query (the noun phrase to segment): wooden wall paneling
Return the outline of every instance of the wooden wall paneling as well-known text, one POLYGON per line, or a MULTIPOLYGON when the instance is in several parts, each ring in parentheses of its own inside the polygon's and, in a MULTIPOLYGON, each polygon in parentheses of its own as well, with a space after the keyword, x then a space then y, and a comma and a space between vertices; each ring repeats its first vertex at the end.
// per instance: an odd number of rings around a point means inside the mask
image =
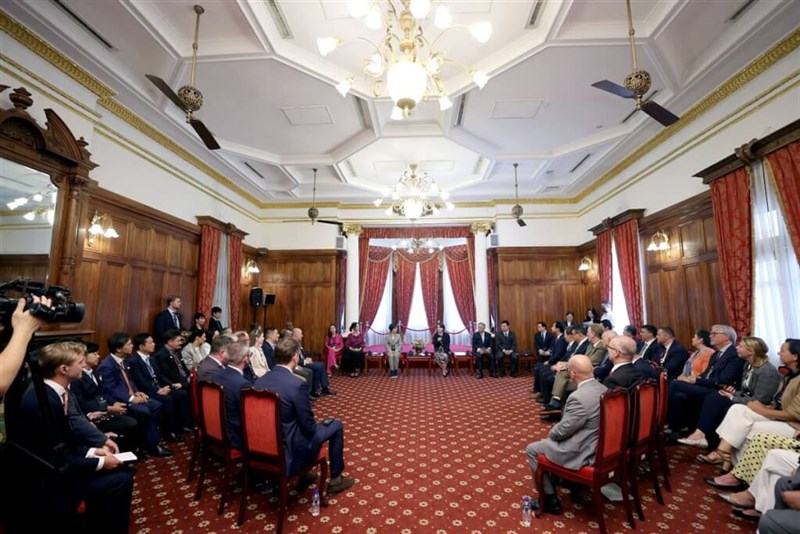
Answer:
POLYGON ((98 271, 97 290, 100 296, 97 313, 92 328, 100 339, 107 340, 113 332, 126 330, 128 326, 127 319, 127 303, 129 299, 128 269, 124 263, 115 261, 106 261, 101 265, 101 269, 98 271))
POLYGON ((50 263, 48 254, 5 254, 0 256, 0 281, 9 281, 19 278, 32 279, 38 281, 45 281, 47 277, 50 263))

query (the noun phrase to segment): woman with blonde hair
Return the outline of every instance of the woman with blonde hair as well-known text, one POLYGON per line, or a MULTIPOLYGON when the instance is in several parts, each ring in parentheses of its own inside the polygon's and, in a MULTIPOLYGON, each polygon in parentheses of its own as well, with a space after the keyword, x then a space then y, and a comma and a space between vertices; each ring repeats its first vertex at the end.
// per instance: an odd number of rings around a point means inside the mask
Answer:
POLYGON ((253 373, 258 378, 270 371, 262 346, 264 342, 264 333, 261 327, 257 326, 250 332, 249 337, 253 344, 249 347, 250 361, 253 373))

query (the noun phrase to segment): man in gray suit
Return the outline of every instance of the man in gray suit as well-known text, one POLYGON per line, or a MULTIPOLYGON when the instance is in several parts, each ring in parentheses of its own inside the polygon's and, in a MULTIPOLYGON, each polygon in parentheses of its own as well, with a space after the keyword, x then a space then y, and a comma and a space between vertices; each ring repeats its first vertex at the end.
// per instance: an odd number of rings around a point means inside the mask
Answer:
POLYGON ((800 468, 790 476, 780 477, 775 486, 775 508, 767 511, 762 515, 758 525, 758 533, 763 534, 789 534, 797 531, 797 525, 800 520, 800 468))
MULTIPOLYGON (((567 399, 561 421, 550 430, 549 437, 543 440, 529 444, 526 449, 528 460, 535 480, 539 454, 543 454, 552 462, 573 470, 577 470, 594 462, 595 451, 599 432, 600 396, 608 389, 594 379, 592 362, 586 355, 573 355, 568 362, 570 377, 577 385, 577 390, 567 399)), ((552 482, 546 473, 543 482, 543 504, 536 502, 533 506, 541 506, 543 512, 558 514, 561 510, 561 505, 552 482)))

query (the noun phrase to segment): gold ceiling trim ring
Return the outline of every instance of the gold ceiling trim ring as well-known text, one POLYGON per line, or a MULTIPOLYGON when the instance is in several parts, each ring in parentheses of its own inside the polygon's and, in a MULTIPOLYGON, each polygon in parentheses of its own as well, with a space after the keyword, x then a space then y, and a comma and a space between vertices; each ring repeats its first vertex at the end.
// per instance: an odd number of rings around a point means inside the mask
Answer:
POLYGON ((233 182, 224 175, 195 156, 181 146, 122 105, 112 99, 103 99, 98 103, 116 116, 146 136, 152 139, 174 154, 188 162, 204 173, 243 198, 249 201, 258 208, 262 207, 263 202, 233 182))
POLYGON ((38 55, 52 65, 101 98, 109 98, 115 95, 114 91, 91 75, 85 70, 70 60, 63 54, 4 12, 0 10, 0 29, 38 55))
POLYGON ((620 186, 603 194, 579 211, 577 216, 582 216, 609 199, 617 195, 622 188, 635 184, 666 165, 714 137, 726 129, 736 124, 796 87, 800 84, 799 80, 786 86, 789 81, 800 76, 799 72, 795 72, 776 83, 749 101, 743 104, 717 121, 701 131, 671 152, 666 154, 646 168, 636 173, 620 184, 620 186))
POLYGON ((757 77, 766 70, 792 52, 800 45, 800 28, 792 33, 730 78, 716 90, 682 114, 680 120, 672 126, 662 130, 630 154, 582 191, 571 200, 575 203, 579 202, 615 177, 644 156, 666 141, 713 107, 757 77))
MULTIPOLYGON (((96 121, 101 115, 99 112, 91 108, 37 75, 28 69, 17 63, 4 54, 0 54, 0 60, 10 65, 14 70, 0 65, 0 70, 13 77, 22 77, 19 75, 26 75, 31 81, 25 81, 25 85, 32 86, 39 92, 46 94, 48 93, 40 87, 35 87, 37 83, 58 95, 63 99, 70 102, 86 113, 82 113, 78 109, 72 108, 71 109, 78 114, 83 114, 87 113, 94 116, 86 118, 92 121, 96 121)), ((64 106, 70 108, 70 105, 62 102, 64 106)), ((56 99, 51 93, 50 97, 56 99)))

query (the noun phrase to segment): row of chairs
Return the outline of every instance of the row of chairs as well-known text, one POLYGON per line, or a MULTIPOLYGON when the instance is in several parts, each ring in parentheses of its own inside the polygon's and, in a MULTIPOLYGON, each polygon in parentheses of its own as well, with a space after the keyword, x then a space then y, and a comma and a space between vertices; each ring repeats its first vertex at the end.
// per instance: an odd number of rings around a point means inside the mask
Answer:
POLYGON ((667 400, 667 382, 666 373, 662 371, 657 382, 647 379, 629 390, 616 388, 603 394, 600 400, 599 432, 595 463, 577 470, 566 469, 550 461, 543 455, 539 455, 535 483, 539 494, 543 495, 543 477, 545 473, 591 488, 593 501, 599 520, 601 534, 607 534, 603 513, 604 509, 601 488, 611 482, 618 482, 622 492, 623 503, 630 528, 636 529, 629 497, 632 494, 639 520, 644 522, 644 513, 639 492, 638 473, 641 465, 646 459, 658 504, 664 504, 659 481, 659 471, 667 491, 671 492, 670 475, 665 449, 664 427, 666 422, 667 400))
POLYGON ((187 481, 192 479, 199 465, 199 473, 194 500, 199 500, 202 496, 206 473, 213 458, 224 465, 224 472, 218 514, 223 513, 230 490, 234 469, 240 466, 240 473, 243 487, 240 498, 237 524, 242 525, 245 520, 245 511, 250 490, 252 473, 257 473, 277 483, 279 491, 279 505, 276 533, 281 534, 288 503, 290 483, 299 477, 303 477, 314 468, 319 467, 319 486, 321 506, 328 507, 326 488, 328 475, 327 446, 321 449, 316 461, 299 473, 289 474, 287 469, 281 427, 280 398, 275 392, 250 389, 241 392, 240 409, 243 437, 243 448, 238 450, 231 447, 228 431, 224 389, 221 385, 209 382, 198 382, 197 374, 193 371, 190 381, 195 431, 187 481))

